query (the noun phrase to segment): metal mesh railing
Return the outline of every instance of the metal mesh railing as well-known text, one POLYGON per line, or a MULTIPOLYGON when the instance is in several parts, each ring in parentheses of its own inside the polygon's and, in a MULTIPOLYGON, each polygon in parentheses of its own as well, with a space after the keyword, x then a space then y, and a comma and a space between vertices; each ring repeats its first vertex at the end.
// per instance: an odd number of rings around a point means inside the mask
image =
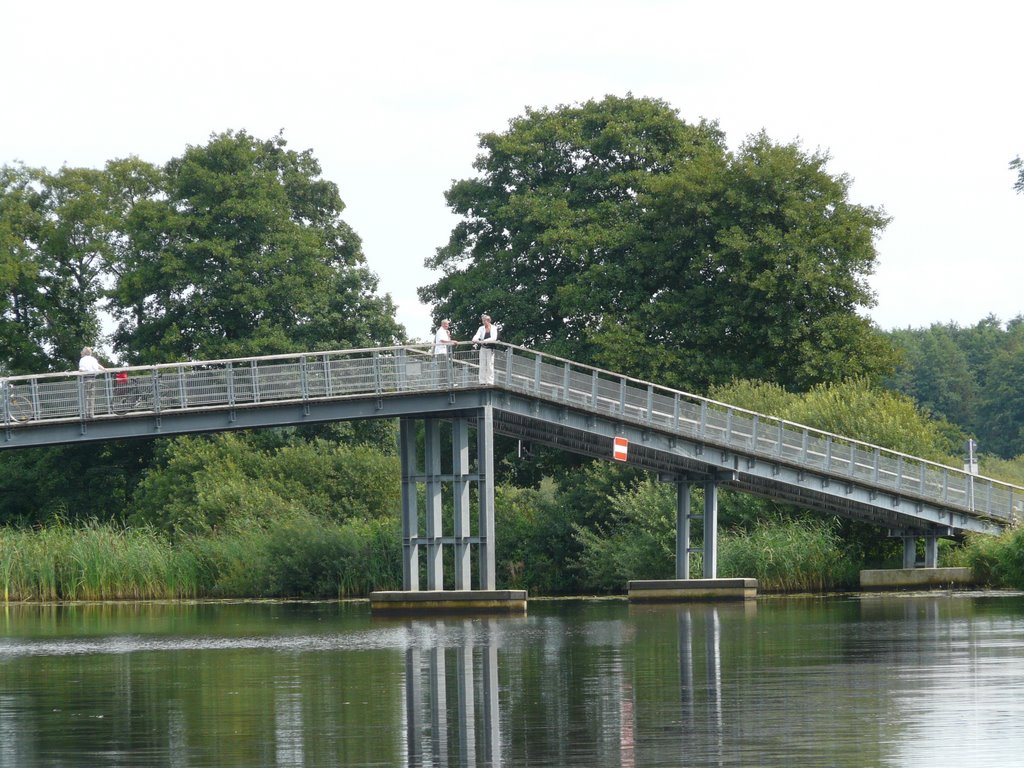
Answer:
MULTIPOLYGON (((493 386, 697 440, 720 448, 785 463, 1002 522, 1010 522, 1024 500, 1023 488, 848 438, 511 345, 492 344, 494 365, 493 386)), ((197 409, 255 407, 262 404, 489 386, 478 350, 459 344, 447 355, 433 357, 430 344, 195 362, 112 369, 93 376, 75 373, 14 377, 0 380, 0 425, 10 430, 51 421, 126 418, 139 415, 197 409)))

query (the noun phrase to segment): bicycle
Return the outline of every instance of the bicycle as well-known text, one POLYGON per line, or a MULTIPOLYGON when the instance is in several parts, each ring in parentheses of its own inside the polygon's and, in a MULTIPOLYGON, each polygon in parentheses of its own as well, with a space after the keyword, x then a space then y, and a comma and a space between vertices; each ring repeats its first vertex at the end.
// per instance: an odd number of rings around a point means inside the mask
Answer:
POLYGON ((153 401, 151 389, 144 384, 140 385, 136 378, 115 383, 112 408, 115 413, 122 414, 130 411, 151 410, 153 401))
POLYGON ((13 386, 8 388, 8 393, 6 413, 12 421, 21 423, 27 421, 32 418, 33 413, 33 409, 31 401, 22 395, 18 394, 13 386))

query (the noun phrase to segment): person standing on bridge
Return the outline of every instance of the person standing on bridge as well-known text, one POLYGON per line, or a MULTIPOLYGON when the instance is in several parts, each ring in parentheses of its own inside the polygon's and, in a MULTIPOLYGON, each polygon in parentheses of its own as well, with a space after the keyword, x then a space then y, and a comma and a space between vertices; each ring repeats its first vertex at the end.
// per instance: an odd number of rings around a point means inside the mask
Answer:
POLYGON ((94 355, 91 347, 85 346, 81 351, 79 366, 79 371, 83 373, 84 405, 84 414, 89 418, 95 418, 95 392, 96 374, 105 370, 94 355))
POLYGON ((433 353, 435 356, 448 355, 450 346, 456 343, 452 338, 449 331, 450 319, 442 319, 439 326, 435 332, 433 353))
POLYGON ((445 379, 448 372, 449 354, 449 348, 456 343, 452 338, 449 331, 450 319, 442 319, 435 333, 433 351, 433 363, 434 386, 441 380, 445 379))
POLYGON ((480 384, 494 384, 494 351, 491 345, 498 339, 498 327, 492 323, 491 317, 487 314, 481 314, 481 320, 482 324, 477 331, 472 340, 480 348, 479 377, 480 384))

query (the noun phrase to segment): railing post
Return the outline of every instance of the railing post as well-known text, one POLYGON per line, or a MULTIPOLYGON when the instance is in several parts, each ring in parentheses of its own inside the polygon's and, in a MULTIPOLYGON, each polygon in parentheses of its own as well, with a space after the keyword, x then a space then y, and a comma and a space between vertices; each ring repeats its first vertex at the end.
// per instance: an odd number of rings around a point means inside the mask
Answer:
POLYGON ((188 406, 188 402, 185 378, 185 367, 179 364, 176 368, 178 380, 179 401, 180 407, 185 408, 188 406))
POLYGON ((597 370, 593 370, 592 373, 591 396, 591 402, 592 406, 596 411, 598 408, 598 385, 599 379, 597 370))
POLYGON ((383 394, 383 377, 381 369, 381 365, 379 352, 375 350, 372 354, 371 359, 373 370, 375 394, 379 396, 383 394))
POLYGON ((261 402, 261 391, 259 379, 259 370, 257 362, 254 360, 250 360, 250 369, 253 392, 253 402, 257 403, 261 402))
POLYGON ((234 368, 232 362, 228 362, 226 370, 226 381, 228 405, 232 406, 236 406, 236 398, 234 376, 234 368))
POLYGON ((541 354, 535 355, 534 371, 533 390, 534 394, 539 394, 540 390, 542 365, 541 354))
POLYGON ((562 403, 569 403, 569 392, 571 376, 570 375, 570 364, 568 361, 564 364, 563 379, 563 390, 562 403))

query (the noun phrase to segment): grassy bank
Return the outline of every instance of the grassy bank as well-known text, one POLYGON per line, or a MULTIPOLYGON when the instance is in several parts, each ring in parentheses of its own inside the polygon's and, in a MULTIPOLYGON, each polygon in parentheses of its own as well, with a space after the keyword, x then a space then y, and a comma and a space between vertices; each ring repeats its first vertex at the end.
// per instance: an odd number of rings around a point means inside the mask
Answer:
MULTIPOLYGON (((328 598, 363 596, 376 589, 401 588, 401 539, 397 521, 357 519, 334 523, 302 515, 291 515, 270 522, 238 521, 228 529, 174 539, 154 529, 95 523, 82 526, 58 524, 36 529, 0 528, 0 591, 5 601, 47 601, 257 597, 295 597, 328 598)), ((719 542, 719 576, 756 578, 762 593, 825 592, 857 588, 858 572, 864 565, 849 556, 831 523, 772 519, 741 532, 722 532, 719 542)), ((984 583, 998 587, 1024 588, 1024 530, 1014 528, 999 537, 975 536, 963 548, 943 547, 941 564, 970 566, 984 583)), ((663 542, 619 551, 617 560, 604 548, 599 554, 607 555, 602 570, 583 588, 598 592, 619 593, 631 578, 672 578, 675 569, 669 557, 651 559, 649 551, 669 548, 667 530, 663 542)), ((544 594, 537 584, 515 584, 534 595, 544 594)), ((700 558, 694 558, 694 577, 700 577, 700 558)), ((580 567, 597 560, 580 560, 580 567)))
POLYGON ((96 523, 78 527, 59 524, 37 529, 0 528, 0 590, 5 601, 156 599, 208 597, 342 597, 366 594, 374 589, 397 589, 401 581, 400 538, 392 523, 384 521, 348 521, 337 525, 298 516, 267 524, 235 525, 228 531, 172 539, 154 530, 96 523))

